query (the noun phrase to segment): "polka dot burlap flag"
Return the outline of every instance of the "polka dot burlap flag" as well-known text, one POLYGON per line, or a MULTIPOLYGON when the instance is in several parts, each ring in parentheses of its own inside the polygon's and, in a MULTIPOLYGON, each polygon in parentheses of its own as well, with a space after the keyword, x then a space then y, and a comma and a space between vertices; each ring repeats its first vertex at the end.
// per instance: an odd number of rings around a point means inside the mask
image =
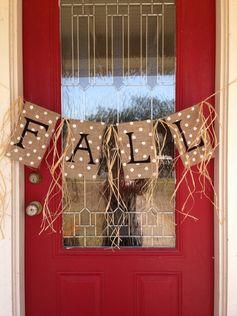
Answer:
POLYGON ((157 165, 156 154, 153 131, 153 124, 151 120, 141 121, 125 123, 118 124, 118 131, 119 145, 121 153, 121 160, 123 168, 125 179, 136 179, 149 178, 157 175, 157 165))
POLYGON ((74 120, 70 120, 68 126, 69 131, 70 129, 70 139, 68 148, 66 150, 66 155, 64 163, 64 173, 66 177, 75 178, 81 178, 91 180, 96 179, 99 167, 100 160, 102 139, 105 126, 104 122, 97 122, 74 120))
POLYGON ((60 116, 60 115, 54 112, 48 110, 32 103, 26 102, 25 104, 17 125, 12 137, 9 145, 6 152, 6 156, 12 159, 20 162, 27 166, 37 168, 40 164, 46 151, 55 128, 56 123, 60 116))
POLYGON ((200 105, 195 105, 184 110, 176 113, 167 117, 166 120, 171 132, 174 139, 174 142, 178 150, 183 163, 187 168, 212 158, 213 154, 213 150, 210 137, 205 125, 205 119, 202 112, 200 105))

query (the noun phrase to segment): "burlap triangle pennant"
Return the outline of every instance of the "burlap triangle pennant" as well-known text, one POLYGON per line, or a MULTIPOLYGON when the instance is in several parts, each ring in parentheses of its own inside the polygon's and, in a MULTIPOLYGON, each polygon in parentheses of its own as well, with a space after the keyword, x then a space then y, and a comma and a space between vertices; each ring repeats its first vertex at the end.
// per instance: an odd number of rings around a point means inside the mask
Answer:
POLYGON ((95 179, 97 175, 100 161, 102 139, 105 126, 103 122, 99 123, 97 122, 74 120, 70 120, 68 124, 67 131, 68 135, 70 135, 69 145, 66 150, 66 154, 64 164, 64 173, 66 177, 74 178, 95 179))
POLYGON ((121 160, 123 167, 125 179, 136 179, 149 178, 157 175, 157 165, 156 152, 154 140, 153 129, 153 124, 151 120, 145 121, 139 121, 135 122, 123 123, 118 124, 118 128, 119 146, 121 150, 121 160))
POLYGON ((26 102, 23 110, 21 114, 16 128, 11 139, 5 155, 15 160, 19 161, 25 165, 35 168, 37 168, 41 162, 49 144, 50 140, 55 128, 56 123, 60 116, 60 115, 54 112, 48 110, 32 103, 26 102))
POLYGON ((195 105, 184 110, 176 113, 167 117, 166 120, 174 139, 174 142, 179 152, 181 158, 185 167, 189 168, 190 167, 211 158, 213 154, 213 149, 211 144, 211 140, 205 123, 205 119, 203 114, 200 105, 195 105))

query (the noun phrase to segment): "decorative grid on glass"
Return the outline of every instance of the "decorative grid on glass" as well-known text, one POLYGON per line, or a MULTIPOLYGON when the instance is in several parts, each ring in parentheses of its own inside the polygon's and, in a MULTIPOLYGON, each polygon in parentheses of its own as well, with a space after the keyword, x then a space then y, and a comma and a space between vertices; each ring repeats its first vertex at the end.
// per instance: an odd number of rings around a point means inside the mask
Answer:
MULTIPOLYGON (((124 1, 61 0, 61 32, 62 54, 62 112, 64 117, 113 123, 157 118, 166 116, 174 111, 175 95, 175 5, 174 1, 152 1, 148 2, 138 1, 124 1)), ((106 176, 106 170, 100 177, 99 181, 89 182, 72 179, 67 179, 73 203, 70 211, 65 211, 63 216, 64 220, 63 228, 64 246, 78 246, 87 247, 110 246, 117 235, 120 240, 120 246, 175 247, 175 225, 174 206, 170 200, 175 186, 175 175, 172 169, 173 145, 171 138, 168 138, 162 161, 161 171, 162 179, 159 179, 153 201, 148 203, 145 196, 141 194, 142 180, 129 181, 125 187, 119 186, 126 200, 127 211, 112 201, 109 211, 105 213, 105 202, 106 198, 103 187, 106 176)))

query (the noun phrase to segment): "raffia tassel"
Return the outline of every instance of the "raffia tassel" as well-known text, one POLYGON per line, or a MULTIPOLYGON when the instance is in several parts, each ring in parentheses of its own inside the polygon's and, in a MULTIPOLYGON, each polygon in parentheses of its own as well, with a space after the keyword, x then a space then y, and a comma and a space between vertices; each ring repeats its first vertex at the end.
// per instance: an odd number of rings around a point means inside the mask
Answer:
POLYGON ((71 205, 71 201, 66 179, 65 180, 64 168, 64 164, 67 148, 72 144, 71 137, 72 133, 67 119, 62 119, 60 123, 57 127, 53 136, 50 148, 47 154, 45 159, 51 176, 51 181, 46 195, 44 200, 42 216, 41 230, 40 234, 50 228, 55 233, 54 223, 63 212, 65 209, 70 210, 71 205), (52 213, 50 204, 53 200, 59 201, 52 213), (65 136, 62 145, 62 136, 63 130, 66 131, 66 138, 65 136))
MULTIPOLYGON (((109 216, 107 214, 111 209, 111 203, 113 198, 113 204, 117 204, 117 208, 123 209, 125 213, 127 209, 125 201, 124 201, 120 191, 120 185, 122 168, 121 161, 121 155, 119 147, 119 139, 117 130, 115 126, 109 125, 106 129, 104 134, 102 146, 102 161, 105 161, 107 176, 104 187, 107 194, 104 192, 105 197, 106 195, 105 220, 105 227, 111 224, 109 216)), ((110 233, 110 239, 112 247, 119 247, 120 242, 119 231, 121 226, 123 222, 122 218, 118 218, 115 226, 110 233)))

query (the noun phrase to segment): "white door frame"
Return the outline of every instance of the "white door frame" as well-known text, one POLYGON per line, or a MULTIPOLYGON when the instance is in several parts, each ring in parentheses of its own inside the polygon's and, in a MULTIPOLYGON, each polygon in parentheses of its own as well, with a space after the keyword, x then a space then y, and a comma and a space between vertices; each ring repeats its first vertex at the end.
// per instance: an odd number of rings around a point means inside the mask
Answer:
MULTIPOLYGON (((237 124, 235 118, 237 114, 237 83, 224 90, 216 98, 216 104, 222 127, 217 129, 219 134, 220 145, 215 162, 215 186, 219 195, 220 221, 215 215, 215 303, 215 316, 237 316, 237 301, 235 297, 237 290, 237 231, 236 227, 237 219, 237 195, 236 191, 237 185, 237 164, 235 158, 237 154, 237 145, 236 141, 237 124)), ((4 221, 5 239, 0 241, 0 316, 25 316, 24 303, 24 193, 21 185, 24 180, 23 168, 17 163, 4 161, 0 165, 1 170, 4 170, 6 184, 9 192, 9 200, 6 208, 4 221)), ((1 106, 0 123, 2 118, 2 114, 17 97, 22 94, 22 0, 0 0, 0 102, 1 106)), ((216 0, 216 23, 217 27, 216 46, 216 91, 237 77, 237 0, 216 0)), ((12 117, 16 116, 16 113, 12 113, 12 117)))

